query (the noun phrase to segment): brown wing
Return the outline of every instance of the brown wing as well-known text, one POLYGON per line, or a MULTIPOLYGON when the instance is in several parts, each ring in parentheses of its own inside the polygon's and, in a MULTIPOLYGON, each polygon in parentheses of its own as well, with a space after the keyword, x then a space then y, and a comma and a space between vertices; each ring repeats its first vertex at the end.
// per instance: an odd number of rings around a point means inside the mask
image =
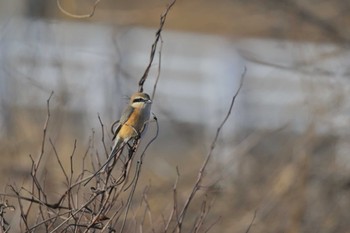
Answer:
POLYGON ((118 124, 117 128, 115 130, 114 135, 112 139, 113 140, 115 139, 120 130, 122 126, 123 125, 124 125, 129 118, 132 113, 133 113, 134 109, 134 108, 129 105, 129 106, 126 107, 123 112, 118 124))

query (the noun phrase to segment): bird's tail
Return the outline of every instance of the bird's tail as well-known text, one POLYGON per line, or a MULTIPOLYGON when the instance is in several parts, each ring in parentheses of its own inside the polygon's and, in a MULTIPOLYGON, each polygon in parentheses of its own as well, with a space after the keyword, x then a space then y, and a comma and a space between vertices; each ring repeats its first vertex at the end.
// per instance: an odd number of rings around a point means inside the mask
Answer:
POLYGON ((118 138, 116 138, 116 140, 109 155, 107 160, 104 166, 102 166, 106 168, 105 169, 109 167, 111 162, 112 162, 113 158, 115 158, 115 157, 122 148, 121 147, 123 143, 123 140, 121 140, 118 138))
POLYGON ((117 138, 113 147, 110 153, 106 162, 84 183, 84 186, 91 181, 93 177, 94 177, 102 171, 102 169, 106 169, 105 170, 109 167, 110 167, 110 163, 111 163, 113 159, 119 159, 114 157, 119 154, 117 153, 121 151, 123 146, 124 141, 117 138))

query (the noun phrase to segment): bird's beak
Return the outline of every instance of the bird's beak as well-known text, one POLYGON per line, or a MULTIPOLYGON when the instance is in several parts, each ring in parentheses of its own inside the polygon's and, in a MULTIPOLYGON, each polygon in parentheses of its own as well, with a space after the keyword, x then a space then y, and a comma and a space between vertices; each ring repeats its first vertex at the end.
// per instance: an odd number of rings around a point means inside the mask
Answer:
POLYGON ((147 100, 147 103, 152 103, 152 100, 147 100))

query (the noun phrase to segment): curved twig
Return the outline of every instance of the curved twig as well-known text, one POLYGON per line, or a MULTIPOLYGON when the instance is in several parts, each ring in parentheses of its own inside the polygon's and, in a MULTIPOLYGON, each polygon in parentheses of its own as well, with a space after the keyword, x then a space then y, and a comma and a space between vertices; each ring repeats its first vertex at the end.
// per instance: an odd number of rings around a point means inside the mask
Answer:
POLYGON ((61 5, 60 0, 57 0, 57 5, 60 11, 64 14, 70 17, 78 19, 90 18, 94 15, 96 8, 98 4, 101 0, 96 0, 94 3, 93 8, 92 6, 92 11, 88 14, 79 15, 71 13, 65 10, 61 5))

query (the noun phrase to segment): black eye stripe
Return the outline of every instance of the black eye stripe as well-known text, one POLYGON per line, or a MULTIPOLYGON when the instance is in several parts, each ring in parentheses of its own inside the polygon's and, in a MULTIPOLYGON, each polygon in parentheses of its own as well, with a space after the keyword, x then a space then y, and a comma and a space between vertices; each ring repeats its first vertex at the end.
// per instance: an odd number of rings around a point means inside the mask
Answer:
POLYGON ((141 102, 145 102, 145 100, 141 98, 137 98, 133 100, 133 103, 141 102))

